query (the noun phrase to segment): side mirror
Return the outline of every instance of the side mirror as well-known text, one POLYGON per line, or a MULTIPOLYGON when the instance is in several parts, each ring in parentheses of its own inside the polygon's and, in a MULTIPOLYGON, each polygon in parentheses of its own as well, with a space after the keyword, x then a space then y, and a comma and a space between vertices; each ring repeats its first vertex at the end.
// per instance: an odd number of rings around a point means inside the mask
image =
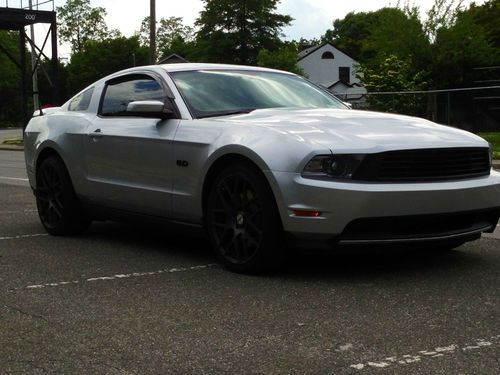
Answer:
POLYGON ((129 103, 126 110, 127 114, 153 118, 168 119, 175 118, 175 114, 173 110, 160 101, 154 100, 150 100, 146 101, 134 101, 129 103))

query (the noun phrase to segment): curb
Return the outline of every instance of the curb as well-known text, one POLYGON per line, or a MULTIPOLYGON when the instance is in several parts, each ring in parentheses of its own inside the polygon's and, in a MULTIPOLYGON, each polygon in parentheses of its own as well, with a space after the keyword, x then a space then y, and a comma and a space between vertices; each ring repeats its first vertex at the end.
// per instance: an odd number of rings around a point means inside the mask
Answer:
POLYGON ((0 144, 0 150, 9 151, 24 151, 24 146, 14 145, 0 144))

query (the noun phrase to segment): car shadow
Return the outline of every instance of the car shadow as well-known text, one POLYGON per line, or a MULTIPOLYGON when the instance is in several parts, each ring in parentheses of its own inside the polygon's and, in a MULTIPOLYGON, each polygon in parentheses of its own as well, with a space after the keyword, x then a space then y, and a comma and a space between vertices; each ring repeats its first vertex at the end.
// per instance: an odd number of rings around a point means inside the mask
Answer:
POLYGON ((310 251, 303 249, 295 250, 287 260, 286 265, 269 277, 277 278, 318 280, 332 278, 349 281, 369 282, 392 279, 405 280, 438 275, 442 276, 447 273, 455 275, 461 273, 469 273, 476 269, 480 270, 484 260, 473 251, 478 242, 470 244, 465 244, 453 250, 446 250, 435 248, 408 249, 403 246, 387 248, 382 247, 374 248, 369 247, 352 249, 346 248, 334 249, 330 251, 310 251))
POLYGON ((151 254, 156 253, 162 256, 174 256, 184 258, 191 261, 208 262, 212 263, 216 261, 204 232, 200 229, 177 225, 142 224, 134 223, 124 223, 108 221, 104 222, 94 222, 91 226, 88 231, 79 237, 88 241, 111 245, 115 248, 122 247, 129 249, 132 247, 134 252, 151 254))
MULTIPOLYGON (((479 245, 477 241, 462 246, 454 250, 446 250, 433 248, 415 249, 402 247, 380 248, 340 248, 328 250, 302 249, 286 249, 287 254, 284 262, 279 266, 263 274, 251 276, 258 278, 285 279, 306 279, 310 280, 331 279, 368 282, 378 279, 399 278, 397 279, 413 278, 417 275, 428 275, 448 273, 467 272, 480 267, 486 261, 473 250, 479 245)), ((104 242, 111 245, 132 247, 134 252, 151 254, 155 252, 164 257, 174 256, 198 263, 217 263, 208 240, 201 229, 174 225, 144 225, 108 222, 93 223, 90 230, 83 236, 86 240, 104 242)))

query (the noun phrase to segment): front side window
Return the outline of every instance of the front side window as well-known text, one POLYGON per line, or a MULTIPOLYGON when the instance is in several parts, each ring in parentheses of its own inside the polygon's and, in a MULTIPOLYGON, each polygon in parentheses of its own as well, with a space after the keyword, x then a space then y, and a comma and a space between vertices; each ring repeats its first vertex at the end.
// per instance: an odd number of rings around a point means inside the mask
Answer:
POLYGON ((80 94, 74 97, 71 101, 68 107, 69 112, 70 111, 85 111, 88 109, 94 91, 94 87, 91 87, 80 94))
POLYGON ((160 84, 151 77, 143 75, 139 76, 135 75, 135 76, 112 81, 106 86, 104 96, 102 103, 101 114, 105 116, 120 116, 127 115, 126 109, 129 103, 135 101, 157 100, 164 102, 165 100, 165 94, 160 84))
POLYGON ((231 113, 248 112, 256 109, 273 108, 346 108, 343 104, 335 98, 312 84, 306 80, 294 75, 276 72, 256 71, 220 70, 202 70, 198 71, 182 71, 170 73, 173 79, 195 117, 200 118, 226 115, 231 113))

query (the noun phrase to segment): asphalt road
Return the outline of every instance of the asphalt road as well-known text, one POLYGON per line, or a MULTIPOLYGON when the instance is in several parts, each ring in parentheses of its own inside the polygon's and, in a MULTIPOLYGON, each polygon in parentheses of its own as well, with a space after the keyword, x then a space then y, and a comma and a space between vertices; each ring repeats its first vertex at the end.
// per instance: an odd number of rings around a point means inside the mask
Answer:
MULTIPOLYGON (((111 223, 95 223, 87 233, 78 237, 51 237, 46 235, 38 220, 33 197, 25 181, 0 180, 0 374, 28 373, 111 374, 209 373, 306 374, 499 374, 500 368, 500 241, 494 238, 485 238, 450 252, 394 250, 323 253, 293 252, 286 265, 271 274, 250 277, 227 272, 217 265, 203 237, 158 227, 147 228, 111 223)), ((0 177, 25 178, 16 166, 23 153, 1 153, 0 158, 0 177)))

